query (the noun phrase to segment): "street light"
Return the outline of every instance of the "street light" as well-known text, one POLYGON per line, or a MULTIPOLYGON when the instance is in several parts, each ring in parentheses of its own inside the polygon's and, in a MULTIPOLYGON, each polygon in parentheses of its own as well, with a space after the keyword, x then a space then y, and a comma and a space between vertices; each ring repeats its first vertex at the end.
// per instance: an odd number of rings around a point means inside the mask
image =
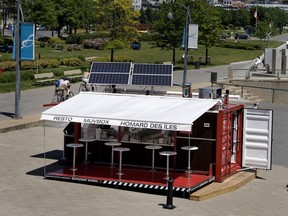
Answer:
POLYGON ((20 19, 21 13, 21 5, 22 1, 20 0, 18 0, 17 3, 17 16, 16 35, 16 45, 15 49, 16 61, 16 78, 15 97, 15 118, 17 119, 21 118, 20 111, 20 95, 21 91, 20 89, 21 85, 20 84, 21 80, 20 69, 20 52, 21 48, 20 41, 20 27, 21 17, 20 19))
POLYGON ((23 14, 22 9, 22 0, 17 0, 17 16, 16 35, 16 44, 15 49, 16 69, 16 75, 15 98, 15 117, 16 119, 20 119, 21 117, 20 110, 20 106, 21 80, 20 68, 21 54, 21 44, 20 40, 21 34, 20 30, 21 22, 24 22, 23 14))
MULTIPOLYGON (((187 76, 188 54, 188 44, 189 34, 189 30, 190 6, 189 4, 186 6, 183 4, 176 1, 174 2, 180 5, 186 9, 186 18, 184 32, 184 64, 183 75, 182 92, 182 96, 185 97, 191 97, 191 83, 187 83, 187 76)), ((170 11, 167 16, 171 19, 173 16, 173 15, 170 11)))

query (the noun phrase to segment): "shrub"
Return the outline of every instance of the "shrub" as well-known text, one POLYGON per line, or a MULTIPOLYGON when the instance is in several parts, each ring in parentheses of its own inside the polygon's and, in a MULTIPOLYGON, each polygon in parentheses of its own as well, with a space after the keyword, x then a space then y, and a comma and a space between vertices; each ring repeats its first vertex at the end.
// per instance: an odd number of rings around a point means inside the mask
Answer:
POLYGON ((58 50, 63 50, 64 48, 64 44, 55 44, 55 48, 58 50))
MULTIPOLYGON (((130 57, 124 56, 114 56, 114 62, 132 62, 132 59, 130 57)), ((110 62, 111 58, 110 60, 110 57, 98 57, 91 60, 93 62, 110 62)))
POLYGON ((69 44, 82 44, 82 43, 85 38, 86 37, 82 34, 71 34, 73 35, 69 35, 67 39, 66 37, 66 43, 69 44))
POLYGON ((40 42, 48 42, 50 38, 46 36, 44 37, 42 37, 37 40, 40 42))
POLYGON ((66 59, 61 59, 60 62, 61 65, 68 66, 79 66, 83 63, 82 62, 79 58, 64 58, 66 59))
POLYGON ((59 60, 55 59, 40 59, 38 62, 38 68, 56 68, 60 66, 59 60))
POLYGON ((83 47, 86 48, 91 48, 95 49, 100 50, 104 49, 104 46, 107 44, 108 40, 107 38, 97 38, 95 39, 84 40, 83 43, 83 47))
POLYGON ((15 82, 15 72, 3 72, 0 77, 0 83, 8 83, 15 82))
POLYGON ((55 37, 50 37, 48 41, 47 40, 49 47, 50 45, 53 49, 56 45, 57 44, 65 44, 65 41, 59 38, 55 37))
POLYGON ((86 61, 84 56, 80 55, 82 56, 78 56, 78 58, 82 61, 86 61))
POLYGON ((67 49, 69 51, 77 50, 78 51, 82 50, 83 46, 78 44, 72 44, 68 46, 67 49))
POLYGON ((84 40, 90 39, 101 38, 107 38, 109 37, 109 33, 105 32, 98 32, 94 33, 87 33, 77 34, 73 34, 69 35, 66 39, 66 43, 69 44, 82 44, 84 40))
POLYGON ((233 39, 233 41, 222 41, 216 46, 227 48, 238 49, 251 50, 255 50, 262 49, 260 48, 262 47, 257 44, 253 44, 242 42, 236 41, 236 43, 233 39))
POLYGON ((0 65, 0 67, 3 67, 5 72, 7 70, 11 71, 16 70, 16 65, 15 61, 4 61, 6 62, 1 62, 0 65))
POLYGON ((151 33, 147 32, 143 32, 145 33, 140 33, 140 37, 141 39, 139 40, 144 41, 153 41, 153 37, 151 33))

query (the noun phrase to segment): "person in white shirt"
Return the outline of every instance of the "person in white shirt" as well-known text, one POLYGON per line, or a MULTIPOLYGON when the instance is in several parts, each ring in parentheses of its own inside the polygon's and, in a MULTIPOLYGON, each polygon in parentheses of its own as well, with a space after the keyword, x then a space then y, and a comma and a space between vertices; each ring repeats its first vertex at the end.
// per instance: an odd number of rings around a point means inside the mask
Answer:
POLYGON ((63 94, 64 99, 66 99, 66 97, 69 91, 70 85, 71 87, 69 80, 67 78, 63 77, 61 79, 56 81, 56 90, 58 91, 62 91, 62 96, 63 94))
POLYGON ((262 61, 258 55, 257 57, 254 61, 254 65, 255 65, 257 69, 259 66, 262 62, 262 61))

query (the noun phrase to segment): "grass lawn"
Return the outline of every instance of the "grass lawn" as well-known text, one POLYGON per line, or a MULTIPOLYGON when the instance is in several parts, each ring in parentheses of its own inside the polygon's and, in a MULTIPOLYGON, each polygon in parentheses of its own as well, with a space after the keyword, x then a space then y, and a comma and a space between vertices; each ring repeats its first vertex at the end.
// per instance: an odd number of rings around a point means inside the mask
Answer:
MULTIPOLYGON (((114 55, 115 58, 120 57, 130 57, 134 63, 155 63, 172 62, 172 50, 165 50, 158 48, 152 48, 152 45, 147 42, 142 42, 141 49, 139 50, 133 50, 129 47, 121 50, 115 50, 114 55)), ((226 48, 216 47, 212 47, 208 49, 208 54, 211 59, 211 63, 208 65, 201 65, 201 67, 209 67, 229 64, 233 62, 243 61, 255 59, 259 55, 263 54, 264 50, 246 50, 226 48)), ((66 45, 63 51, 56 50, 49 47, 41 48, 36 45, 35 52, 35 56, 40 56, 41 59, 52 58, 80 57, 90 57, 94 56, 99 57, 105 57, 110 58, 110 50, 100 50, 84 49, 80 51, 67 51, 67 46, 66 45)), ((205 46, 199 45, 197 50, 189 50, 188 55, 191 55, 197 58, 201 55, 203 60, 205 57, 205 46)), ((15 91, 15 83, 0 83, 0 93, 7 92, 15 91)), ((183 69, 183 64, 181 60, 184 51, 179 49, 176 52, 176 66, 183 69)), ((21 81, 21 89, 36 88, 33 81, 21 81)), ((267 44, 258 40, 257 41, 249 40, 238 40, 238 43, 252 43, 261 44, 261 47, 267 47, 267 44)), ((71 68, 54 68, 50 69, 39 69, 39 72, 47 72, 71 69, 71 68)), ((11 60, 11 53, 1 53, 1 61, 5 61, 11 60)), ((271 48, 280 46, 284 42, 270 41, 268 46, 271 48)), ((77 68, 89 68, 91 62, 84 62, 82 66, 77 68)), ((194 65, 189 64, 187 69, 194 69, 194 65)), ((9 72, 8 70, 3 73, 9 72)))

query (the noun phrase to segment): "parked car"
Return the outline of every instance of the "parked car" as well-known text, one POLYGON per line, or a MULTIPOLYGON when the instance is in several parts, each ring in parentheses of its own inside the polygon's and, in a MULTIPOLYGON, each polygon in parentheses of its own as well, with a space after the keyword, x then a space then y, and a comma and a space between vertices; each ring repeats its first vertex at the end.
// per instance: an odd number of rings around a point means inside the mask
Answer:
POLYGON ((141 43, 137 41, 136 41, 131 44, 131 48, 134 50, 140 50, 141 48, 141 43))
POLYGON ((237 34, 239 33, 235 34, 235 39, 248 39, 248 35, 246 34, 237 34))
POLYGON ((11 45, 0 45, 0 52, 11 53, 13 52, 13 46, 11 45))

